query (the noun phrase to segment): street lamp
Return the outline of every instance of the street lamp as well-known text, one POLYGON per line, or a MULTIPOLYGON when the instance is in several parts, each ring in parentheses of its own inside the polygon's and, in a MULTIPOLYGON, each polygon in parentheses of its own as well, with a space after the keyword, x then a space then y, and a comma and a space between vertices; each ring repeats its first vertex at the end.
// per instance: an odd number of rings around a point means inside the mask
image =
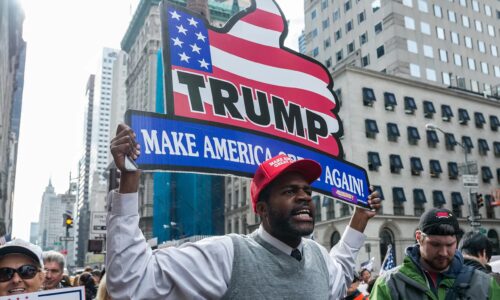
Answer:
MULTIPOLYGON (((476 221, 475 214, 472 207, 472 190, 469 186, 468 195, 468 200, 467 204, 469 213, 469 217, 468 219, 472 228, 476 227, 478 223, 476 221)), ((455 140, 454 143, 463 149, 465 166, 465 170, 464 175, 469 175, 471 174, 469 166, 468 157, 467 158, 468 148, 464 144, 459 142, 455 140)), ((447 132, 444 131, 436 125, 434 124, 429 123, 424 126, 428 130, 435 130, 439 131, 445 135, 445 138, 447 133, 447 132)))

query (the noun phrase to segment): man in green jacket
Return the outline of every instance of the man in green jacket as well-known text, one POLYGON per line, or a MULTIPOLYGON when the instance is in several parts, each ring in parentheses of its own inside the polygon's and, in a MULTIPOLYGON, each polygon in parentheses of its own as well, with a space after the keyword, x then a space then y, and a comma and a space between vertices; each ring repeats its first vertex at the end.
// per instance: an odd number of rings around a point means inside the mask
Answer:
POLYGON ((457 219, 452 212, 446 209, 433 208, 422 215, 415 236, 417 244, 406 249, 406 255, 402 264, 393 269, 388 271, 378 278, 370 295, 370 299, 394 299, 426 299, 440 300, 449 299, 472 299, 476 300, 489 299, 500 299, 500 284, 490 276, 465 265, 461 253, 457 249, 457 236, 462 233, 457 219))

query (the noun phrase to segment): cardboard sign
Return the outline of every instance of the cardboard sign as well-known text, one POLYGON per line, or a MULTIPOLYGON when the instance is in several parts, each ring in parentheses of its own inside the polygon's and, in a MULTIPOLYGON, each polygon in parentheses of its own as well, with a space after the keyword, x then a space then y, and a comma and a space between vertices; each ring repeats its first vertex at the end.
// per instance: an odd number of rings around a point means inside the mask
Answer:
POLYGON ((155 114, 133 111, 127 112, 127 121, 137 134, 142 152, 137 162, 142 170, 170 170, 222 174, 232 174, 251 177, 259 163, 281 153, 285 153, 296 159, 307 158, 317 160, 323 166, 323 175, 312 186, 317 190, 353 204, 366 207, 369 183, 364 169, 342 160, 343 150, 340 141, 342 134, 342 124, 337 114, 339 107, 333 88, 333 81, 327 69, 316 61, 285 47, 283 43, 288 32, 286 18, 273 0, 255 0, 249 8, 237 14, 222 28, 214 28, 201 16, 165 1, 161 5, 163 60, 166 114, 155 114))
POLYGON ((84 287, 79 285, 78 287, 64 288, 60 289, 56 289, 31 293, 19 294, 10 296, 6 296, 0 297, 0 300, 32 300, 36 299, 57 300, 84 300, 85 296, 84 287))

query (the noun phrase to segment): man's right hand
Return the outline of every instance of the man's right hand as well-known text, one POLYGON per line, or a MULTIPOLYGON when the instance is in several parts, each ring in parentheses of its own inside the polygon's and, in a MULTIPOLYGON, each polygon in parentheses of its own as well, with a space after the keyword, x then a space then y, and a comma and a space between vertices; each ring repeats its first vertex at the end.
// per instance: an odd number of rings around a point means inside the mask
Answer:
POLYGON ((117 128, 116 136, 111 140, 110 149, 112 155, 116 166, 121 172, 119 193, 130 193, 137 192, 141 170, 133 171, 127 171, 125 167, 125 158, 126 156, 135 161, 140 154, 140 145, 135 141, 136 136, 135 132, 130 127, 125 124, 119 124, 117 128))

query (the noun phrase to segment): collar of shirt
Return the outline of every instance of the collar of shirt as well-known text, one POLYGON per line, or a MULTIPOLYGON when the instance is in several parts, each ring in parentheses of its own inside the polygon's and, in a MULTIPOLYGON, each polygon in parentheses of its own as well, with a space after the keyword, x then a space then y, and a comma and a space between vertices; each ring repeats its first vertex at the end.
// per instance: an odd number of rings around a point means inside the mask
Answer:
MULTIPOLYGON (((257 234, 265 241, 281 251, 287 254, 289 256, 294 248, 292 248, 286 244, 279 240, 274 237, 264 229, 262 225, 260 225, 258 229, 257 234)), ((301 238, 301 241, 297 248, 303 255, 303 241, 301 238)))

